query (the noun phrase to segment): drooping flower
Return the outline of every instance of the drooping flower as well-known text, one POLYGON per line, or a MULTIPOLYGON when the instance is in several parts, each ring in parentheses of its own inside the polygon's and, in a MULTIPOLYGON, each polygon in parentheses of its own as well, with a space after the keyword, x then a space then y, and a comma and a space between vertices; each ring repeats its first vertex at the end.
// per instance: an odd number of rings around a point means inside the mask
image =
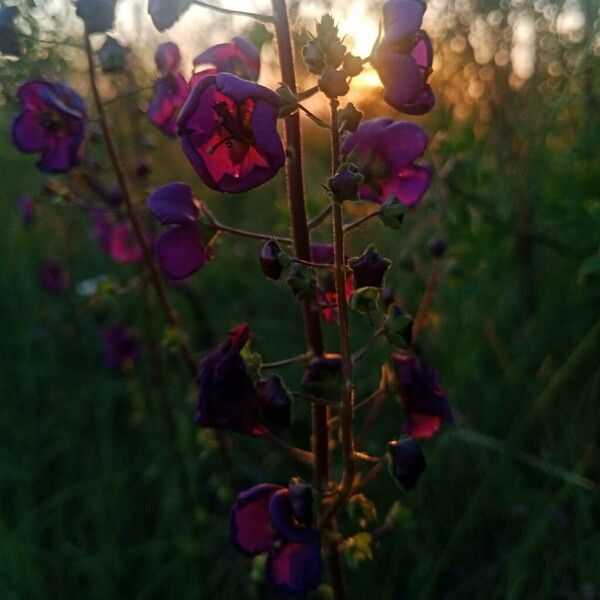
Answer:
POLYGON ((388 118, 380 118, 364 121, 355 132, 348 135, 344 141, 342 150, 348 160, 356 165, 364 177, 364 181, 359 190, 362 199, 369 200, 383 204, 390 196, 397 196, 404 205, 411 206, 417 203, 425 193, 431 180, 431 173, 428 167, 415 164, 414 161, 423 154, 427 145, 427 134, 418 126, 409 122, 396 122, 388 118))
POLYGON ((189 277, 203 267, 213 256, 213 248, 204 241, 197 221, 202 205, 193 198, 192 190, 187 184, 180 182, 173 182, 160 187, 151 194, 148 200, 148 207, 151 213, 164 225, 172 226, 155 240, 155 250, 157 259, 162 269, 172 280, 179 281, 189 277))
POLYGON ((19 9, 15 6, 0 7, 0 53, 12 56, 21 56, 21 48, 19 42, 19 33, 14 24, 14 20, 19 14, 19 9))
POLYGON ((156 29, 161 32, 173 26, 180 17, 190 6, 192 0, 149 0, 147 9, 150 16, 156 29))
POLYGON ((104 350, 104 356, 106 364, 109 368, 119 370, 125 372, 132 370, 140 355, 140 349, 138 340, 133 331, 122 322, 118 322, 102 330, 101 334, 104 350))
POLYGON ((414 438, 427 438, 432 436, 440 429, 442 420, 453 421, 453 417, 448 401, 446 392, 439 384, 436 372, 414 356, 403 354, 393 354, 392 359, 393 365, 400 391, 400 395, 404 406, 407 419, 407 433, 414 438))
POLYGON ((151 122, 167 135, 174 138, 177 131, 177 116, 188 95, 189 87, 185 78, 180 71, 181 57, 178 46, 170 41, 158 46, 155 55, 155 61, 159 77, 155 80, 153 88, 153 95, 148 104, 147 114, 151 122))
POLYGON ((40 283, 45 290, 51 293, 61 293, 70 287, 70 275, 68 270, 64 264, 56 260, 50 259, 45 259, 42 263, 40 268, 39 275, 40 283))
POLYGON ((388 443, 388 449, 392 458, 392 472, 400 484, 408 491, 414 487, 426 467, 426 461, 422 451, 416 440, 410 437, 388 443))
POLYGON ((266 570, 266 579, 269 585, 284 593, 302 596, 319 585, 321 577, 320 542, 318 530, 312 526, 312 493, 309 487, 294 478, 287 488, 273 484, 259 484, 243 492, 237 497, 231 512, 229 533, 232 543, 243 553, 252 556, 267 552, 266 570))
POLYGON ((261 64, 259 51, 248 41, 240 37, 234 37, 230 42, 219 44, 209 48, 194 58, 193 63, 195 67, 201 67, 205 65, 210 65, 214 68, 214 72, 223 72, 230 73, 247 80, 257 81, 259 77, 261 64))
POLYGON ((385 273, 391 265, 390 261, 381 257, 374 248, 368 248, 361 256, 350 259, 348 263, 353 275, 355 287, 358 289, 364 287, 374 287, 378 288, 382 287, 385 273))
POLYGON ((45 172, 65 172, 81 163, 87 116, 85 102, 77 93, 64 83, 41 80, 31 80, 19 88, 18 97, 23 105, 23 109, 13 122, 12 133, 14 144, 25 153, 41 153, 41 157, 37 164, 38 168, 45 172))
POLYGON ((114 21, 116 0, 77 0, 76 5, 76 14, 84 21, 87 33, 103 33, 108 30, 112 29, 114 21))
POLYGON ((35 220, 35 204, 34 199, 30 196, 23 196, 19 198, 17 205, 21 216, 22 225, 25 227, 28 227, 34 224, 35 220))
POLYGON ((280 101, 277 94, 265 87, 228 73, 203 77, 193 88, 181 111, 178 121, 178 127, 183 149, 198 176, 211 188, 228 193, 237 193, 252 189, 273 178, 285 162, 285 153, 276 127, 280 101))
POLYGON ((289 427, 291 420, 291 396, 278 375, 273 375, 265 380, 259 381, 256 386, 258 396, 261 407, 262 414, 266 420, 277 428, 282 429, 289 427))
POLYGON ((431 70, 433 55, 431 42, 427 34, 420 29, 425 6, 420 0, 390 0, 383 6, 385 34, 376 52, 373 63, 378 72, 384 87, 384 99, 391 106, 401 112, 414 115, 424 114, 433 108, 435 99, 427 80, 431 70))
POLYGON ((130 222, 125 220, 113 221, 108 217, 106 211, 101 209, 91 211, 93 230, 95 235, 102 250, 116 263, 135 263, 143 260, 143 250, 137 238, 130 222))
POLYGON ((248 341, 250 332, 246 323, 231 329, 227 338, 201 361, 198 368, 197 383, 199 390, 197 402, 196 423, 202 427, 230 430, 252 436, 263 436, 269 431, 260 420, 261 405, 254 385, 248 373, 240 352, 248 341))

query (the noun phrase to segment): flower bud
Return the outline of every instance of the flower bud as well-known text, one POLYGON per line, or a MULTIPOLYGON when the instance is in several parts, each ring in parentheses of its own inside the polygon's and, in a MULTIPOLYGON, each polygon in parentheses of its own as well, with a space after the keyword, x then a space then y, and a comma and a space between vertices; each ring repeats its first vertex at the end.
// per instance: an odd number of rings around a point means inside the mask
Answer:
POLYGON ((313 272, 309 269, 301 264, 295 263, 292 267, 286 281, 297 299, 300 300, 313 297, 315 292, 316 282, 313 272))
POLYGON ((288 86, 281 84, 276 90, 277 95, 281 98, 281 106, 279 110, 279 117, 284 117, 288 116, 292 114, 298 110, 298 99, 296 95, 290 90, 288 86))
POLYGON ((328 181, 328 186, 335 200, 340 203, 346 200, 355 200, 359 199, 358 189, 365 179, 354 164, 349 164, 339 169, 335 176, 331 177, 328 181))
POLYGON ((279 244, 274 240, 268 240, 263 246, 260 252, 259 259, 262 271, 265 277, 275 280, 279 280, 284 267, 280 259, 283 252, 279 244))
POLYGON ((257 396, 261 405, 261 414, 266 420, 268 425, 272 424, 275 428, 284 429, 290 426, 291 420, 291 397, 278 375, 273 375, 265 380, 259 381, 256 386, 257 396))
POLYGON ((409 347, 412 341, 413 318, 407 314, 396 304, 390 304, 387 316, 383 326, 383 332, 385 337, 391 345, 401 349, 405 349, 409 347))
POLYGON ((128 50, 120 44, 116 39, 109 35, 107 35, 103 44, 97 53, 103 72, 108 73, 118 73, 123 71, 125 67, 126 51, 128 50))
POLYGON ((392 470, 393 474, 403 488, 408 491, 414 487, 426 467, 426 460, 417 442, 412 438, 409 438, 401 440, 388 442, 388 450, 392 459, 392 470))
POLYGON ((325 54, 327 65, 335 68, 339 67, 342 63, 346 50, 346 45, 345 47, 338 38, 333 41, 328 46, 325 54))
POLYGON ((358 110, 352 103, 348 103, 344 108, 338 111, 338 119, 342 131, 346 131, 355 132, 357 129, 363 117, 363 112, 358 110))
POLYGON ((313 357, 310 362, 303 376, 301 383, 302 388, 316 397, 331 400, 338 400, 340 391, 340 376, 342 360, 341 355, 335 354, 325 354, 327 355, 313 357))
POLYGON ((446 251, 446 246, 445 242, 441 239, 436 237, 432 237, 427 243, 427 247, 432 256, 437 259, 442 258, 446 251))
POLYGON ((314 40, 311 40, 306 43, 302 49, 302 53, 305 64, 311 73, 319 75, 325 66, 325 60, 324 55, 318 43, 314 40))
POLYGON ((378 306, 379 289, 376 287, 369 286, 367 287, 362 287, 352 292, 349 301, 350 308, 361 314, 369 314, 376 311, 378 306))
POLYGON ((349 86, 347 82, 347 75, 342 71, 338 71, 331 67, 326 67, 322 72, 321 76, 318 82, 319 89, 329 98, 334 99, 339 96, 343 96, 347 94, 349 90, 349 86))
POLYGON ((392 263, 390 261, 381 257, 374 248, 369 248, 359 257, 352 258, 347 262, 352 271, 356 288, 370 287, 381 288, 383 284, 383 280, 385 273, 392 263))
POLYGON ((345 54, 343 61, 343 69, 349 77, 354 77, 358 75, 362 72, 363 66, 363 62, 361 58, 357 56, 350 54, 345 54))
POLYGON ((397 197, 393 196, 386 200, 386 201, 381 207, 379 214, 379 218, 386 227, 394 229, 400 229, 404 218, 404 206, 397 197))

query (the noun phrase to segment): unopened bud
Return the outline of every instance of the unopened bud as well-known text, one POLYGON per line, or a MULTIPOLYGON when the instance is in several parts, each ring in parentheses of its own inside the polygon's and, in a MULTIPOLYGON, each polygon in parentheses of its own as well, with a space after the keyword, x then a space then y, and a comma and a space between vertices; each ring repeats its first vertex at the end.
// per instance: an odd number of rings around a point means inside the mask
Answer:
POLYGON ((339 96, 343 96, 347 94, 349 90, 349 86, 347 82, 347 75, 342 71, 338 71, 331 67, 326 67, 322 72, 321 76, 318 82, 319 88, 329 98, 334 99, 339 96))

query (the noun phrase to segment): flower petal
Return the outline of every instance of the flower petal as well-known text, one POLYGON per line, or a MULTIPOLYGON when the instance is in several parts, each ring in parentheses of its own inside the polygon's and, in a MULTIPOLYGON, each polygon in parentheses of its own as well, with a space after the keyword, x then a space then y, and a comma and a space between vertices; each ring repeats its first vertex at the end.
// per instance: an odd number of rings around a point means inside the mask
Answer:
POLYGON ((16 146, 23 152, 30 153, 40 151, 44 146, 46 142, 46 132, 40 122, 38 113, 31 110, 25 110, 19 114, 13 122, 12 131, 13 140, 16 146))
POLYGON ((283 592, 290 594, 305 595, 309 590, 317 587, 321 581, 321 568, 320 545, 318 534, 311 543, 299 543, 289 542, 284 544, 280 550, 271 552, 268 557, 266 567, 266 578, 270 584, 283 592))
POLYGON ((312 528, 301 527, 295 523, 288 489, 281 489, 272 496, 269 505, 269 512, 272 524, 283 539, 287 541, 294 542, 308 543, 315 538, 315 534, 316 530, 312 528))
POLYGON ((382 45, 392 44, 398 42, 398 40, 420 29, 424 12, 426 7, 424 3, 417 0, 389 0, 383 7, 384 31, 384 37, 382 41, 382 45))
POLYGON ((192 194, 192 190, 190 186, 182 182, 173 182, 159 187, 150 196, 148 200, 148 209, 161 223, 166 225, 175 224, 182 224, 195 221, 198 216, 199 211, 192 194))

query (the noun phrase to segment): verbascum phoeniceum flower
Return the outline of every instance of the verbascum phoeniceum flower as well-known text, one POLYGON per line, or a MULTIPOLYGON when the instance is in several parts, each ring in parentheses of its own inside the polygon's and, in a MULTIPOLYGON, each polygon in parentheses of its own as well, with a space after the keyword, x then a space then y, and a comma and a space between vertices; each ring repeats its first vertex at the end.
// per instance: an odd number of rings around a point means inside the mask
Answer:
POLYGON ((41 153, 37 165, 40 170, 49 173, 58 173, 65 172, 80 164, 82 159, 87 117, 86 104, 82 97, 65 83, 40 79, 27 82, 18 90, 18 98, 23 106, 22 110, 13 122, 12 131, 13 140, 18 149, 26 153, 41 153))
POLYGON ((241 37, 235 37, 230 41, 212 46, 195 57, 193 63, 195 68, 201 68, 201 70, 194 74, 193 81, 204 75, 226 72, 251 81, 257 81, 259 77, 261 64, 259 51, 248 41, 241 37))
POLYGON ((212 189, 227 193, 238 193, 252 189, 273 178, 285 163, 285 153, 277 128, 277 120, 281 101, 276 93, 263 86, 228 73, 205 76, 194 86, 179 115, 178 130, 184 152, 201 180, 212 189))

